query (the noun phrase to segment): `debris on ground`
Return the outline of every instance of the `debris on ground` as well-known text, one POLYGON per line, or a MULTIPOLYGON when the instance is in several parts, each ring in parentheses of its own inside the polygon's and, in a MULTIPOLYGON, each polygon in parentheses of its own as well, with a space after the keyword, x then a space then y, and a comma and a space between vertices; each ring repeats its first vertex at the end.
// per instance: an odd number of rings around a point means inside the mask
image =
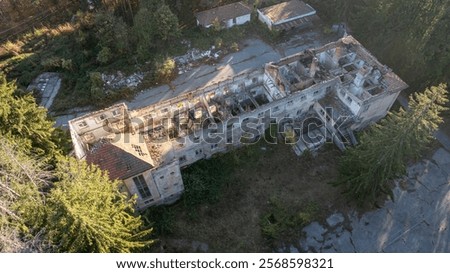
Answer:
POLYGON ((208 50, 203 51, 196 48, 189 49, 186 54, 180 56, 174 57, 174 62, 175 60, 178 70, 178 74, 183 74, 189 71, 194 67, 201 65, 208 62, 216 62, 220 56, 224 55, 222 50, 217 50, 215 46, 211 46, 208 50))
POLYGON ((104 85, 105 89, 114 90, 122 89, 124 88, 128 88, 135 89, 142 81, 144 77, 144 73, 140 72, 137 72, 132 74, 128 76, 126 76, 120 71, 115 72, 117 73, 112 74, 108 74, 102 73, 101 77, 104 83, 104 85))

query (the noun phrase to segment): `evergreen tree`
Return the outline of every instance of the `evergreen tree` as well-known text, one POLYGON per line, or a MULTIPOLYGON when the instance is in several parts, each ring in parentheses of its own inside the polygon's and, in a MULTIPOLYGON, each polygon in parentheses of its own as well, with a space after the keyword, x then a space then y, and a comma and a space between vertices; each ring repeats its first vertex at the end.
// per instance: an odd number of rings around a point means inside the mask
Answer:
POLYGON ((156 37, 164 42, 168 42, 175 38, 177 38, 180 34, 178 19, 172 12, 166 4, 162 5, 155 11, 153 21, 154 19, 154 25, 156 29, 156 37))
POLYGON ((127 252, 147 246, 153 241, 147 239, 152 229, 141 230, 142 222, 140 218, 133 215, 133 200, 129 200, 126 195, 119 191, 118 181, 110 181, 107 175, 96 167, 70 158, 61 161, 57 166, 56 176, 59 180, 51 191, 47 200, 48 214, 46 229, 48 231, 47 236, 52 245, 58 246, 53 250, 60 252, 127 252))
POLYGON ((427 88, 423 93, 417 93, 411 96, 409 102, 409 111, 401 109, 397 112, 389 113, 387 117, 363 134, 357 147, 349 149, 343 157, 339 169, 339 178, 334 185, 341 185, 344 189, 344 193, 351 199, 362 205, 368 202, 373 202, 382 194, 392 194, 389 188, 388 180, 404 173, 406 169, 406 163, 408 159, 417 158, 432 138, 433 133, 438 129, 439 124, 443 121, 439 114, 446 109, 443 105, 447 102, 447 86, 443 84, 436 87, 427 88))
POLYGON ((47 112, 45 108, 36 105, 35 100, 31 94, 26 94, 22 96, 15 95, 16 85, 12 82, 8 83, 5 76, 0 73, 0 132, 3 136, 15 141, 23 149, 39 156, 44 156, 47 158, 52 158, 60 152, 54 141, 56 133, 52 122, 47 117, 47 112))
POLYGON ((141 59, 147 59, 150 55, 150 50, 156 48, 165 46, 173 39, 179 36, 180 32, 179 28, 178 19, 175 14, 173 14, 168 5, 163 2, 152 0, 148 0, 140 2, 140 8, 135 17, 133 29, 134 35, 137 41, 137 53, 141 59))
POLYGON ((18 252, 43 251, 42 239, 38 235, 42 224, 45 213, 41 189, 48 185, 48 180, 50 173, 46 171, 41 161, 36 160, 24 153, 21 148, 13 144, 6 138, 0 134, 0 252, 18 252))

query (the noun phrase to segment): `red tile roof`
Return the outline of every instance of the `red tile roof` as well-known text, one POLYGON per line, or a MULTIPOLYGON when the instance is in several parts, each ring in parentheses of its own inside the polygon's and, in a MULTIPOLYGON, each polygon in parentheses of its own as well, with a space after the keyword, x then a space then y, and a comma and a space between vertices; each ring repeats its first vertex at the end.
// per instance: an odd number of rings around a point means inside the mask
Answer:
POLYGON ((101 141, 95 145, 95 147, 88 152, 86 156, 86 161, 90 164, 94 164, 100 167, 100 169, 108 171, 111 180, 118 179, 123 180, 135 176, 152 168, 152 165, 130 153, 127 152, 107 141, 101 141))

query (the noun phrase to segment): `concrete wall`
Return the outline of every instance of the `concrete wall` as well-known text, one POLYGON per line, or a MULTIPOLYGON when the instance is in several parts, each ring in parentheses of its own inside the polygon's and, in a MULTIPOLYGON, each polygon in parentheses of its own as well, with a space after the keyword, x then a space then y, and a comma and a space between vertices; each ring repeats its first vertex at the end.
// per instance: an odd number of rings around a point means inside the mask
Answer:
POLYGON ((184 188, 179 165, 177 161, 174 161, 165 165, 160 168, 149 170, 141 174, 144 178, 151 193, 151 197, 144 199, 141 198, 133 180, 133 177, 126 179, 123 182, 130 196, 137 195, 137 207, 140 211, 146 207, 163 204, 170 204, 178 200, 184 190, 184 188))
POLYGON ((174 161, 168 164, 167 164, 160 168, 154 169, 152 171, 153 181, 154 181, 160 195, 161 203, 168 204, 172 203, 178 199, 181 194, 184 190, 180 169, 179 161, 174 161))
POLYGON ((262 22, 267 25, 269 29, 272 29, 272 26, 273 22, 258 9, 257 11, 258 15, 258 19, 262 22))
MULTIPOLYGON (((144 199, 141 198, 133 180, 133 177, 123 180, 123 182, 127 189, 131 197, 132 196, 137 195, 137 202, 136 204, 138 209, 142 209, 142 208, 157 204, 159 203, 161 199, 161 195, 153 179, 152 171, 150 170, 149 170, 141 174, 144 178, 151 193, 151 197, 144 199)), ((139 176, 140 175, 136 175, 135 177, 139 176)))
MULTIPOLYGON (((241 25, 246 23, 250 21, 251 19, 251 14, 247 14, 247 15, 240 16, 233 19, 230 19, 223 22, 223 26, 226 28, 230 28, 236 25, 241 25)), ((209 28, 213 26, 213 24, 210 24, 203 27, 208 28, 209 28)), ((197 25, 200 25, 200 23, 197 19, 197 25)))
POLYGON ((352 127, 356 130, 359 130, 371 124, 376 122, 385 116, 388 112, 396 100, 400 92, 400 90, 388 93, 384 93, 374 97, 369 100, 362 106, 359 115, 358 113, 359 122, 352 127))
POLYGON ((251 18, 251 14, 246 14, 248 15, 244 15, 236 18, 236 25, 240 25, 244 24, 248 22, 250 22, 251 18))

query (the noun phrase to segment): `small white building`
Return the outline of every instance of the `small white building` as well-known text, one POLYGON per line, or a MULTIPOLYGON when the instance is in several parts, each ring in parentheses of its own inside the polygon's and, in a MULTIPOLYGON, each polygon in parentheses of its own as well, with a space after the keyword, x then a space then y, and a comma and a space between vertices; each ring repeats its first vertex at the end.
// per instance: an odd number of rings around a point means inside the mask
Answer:
POLYGON ((252 9, 243 3, 242 2, 234 3, 222 6, 196 13, 197 25, 202 26, 206 28, 213 26, 215 21, 219 23, 223 27, 230 28, 236 25, 241 25, 246 23, 250 21, 251 17, 252 9))
POLYGON ((283 2, 279 4, 260 9, 257 10, 258 14, 258 19, 264 23, 272 30, 287 30, 295 27, 299 27, 307 25, 311 23, 312 18, 316 15, 316 11, 309 5, 299 0, 292 0, 287 2, 283 2))

